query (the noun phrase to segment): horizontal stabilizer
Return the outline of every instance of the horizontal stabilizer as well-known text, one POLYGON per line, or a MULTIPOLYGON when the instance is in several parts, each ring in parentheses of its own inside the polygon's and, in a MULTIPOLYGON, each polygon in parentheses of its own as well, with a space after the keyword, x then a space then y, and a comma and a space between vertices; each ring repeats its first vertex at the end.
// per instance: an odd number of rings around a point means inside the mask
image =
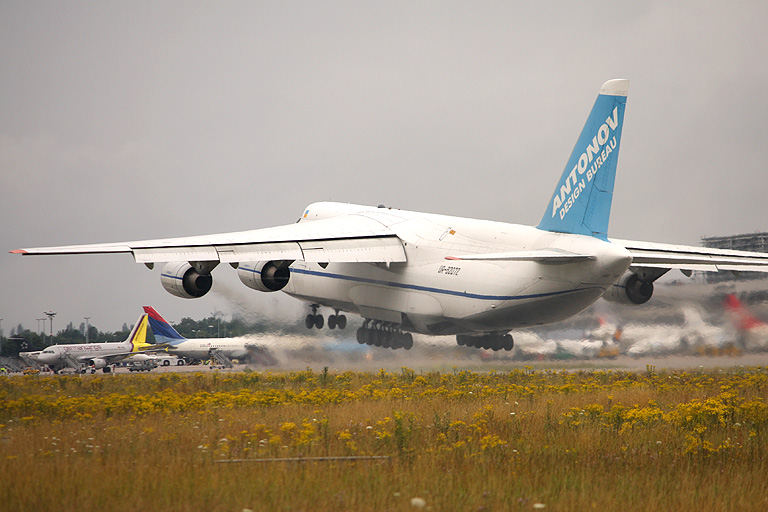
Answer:
POLYGON ((629 251, 632 258, 632 266, 640 267, 706 271, 717 271, 722 270, 768 272, 768 254, 751 252, 678 245, 611 239, 612 243, 623 246, 629 251))

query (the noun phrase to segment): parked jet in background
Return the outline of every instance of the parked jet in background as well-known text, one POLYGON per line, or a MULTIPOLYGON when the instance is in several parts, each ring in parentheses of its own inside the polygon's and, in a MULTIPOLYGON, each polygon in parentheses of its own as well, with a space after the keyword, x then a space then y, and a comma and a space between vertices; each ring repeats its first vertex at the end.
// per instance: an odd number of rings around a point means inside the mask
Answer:
POLYGON ((728 294, 725 299, 725 304, 732 321, 737 330, 741 342, 744 349, 749 351, 764 350, 768 349, 768 324, 757 318, 752 314, 734 294, 728 294))
POLYGON ((147 359, 146 353, 163 349, 163 346, 146 344, 147 322, 147 315, 145 314, 139 318, 127 339, 123 342, 111 343, 67 344, 59 344, 47 347, 37 355, 36 362, 47 365, 56 372, 64 368, 69 367, 79 370, 86 366, 96 369, 102 368, 104 373, 110 372, 109 365, 130 358, 133 362, 147 359))
POLYGON ((217 359, 226 366, 231 366, 231 359, 242 359, 248 357, 258 358, 267 355, 261 346, 248 337, 228 338, 200 338, 188 339, 179 334, 152 306, 145 306, 144 310, 149 319, 148 321, 157 342, 167 345, 167 352, 176 356, 200 360, 217 359))
POLYGON ((357 335, 360 342, 391 348, 410 347, 413 332, 435 335, 456 335, 459 345, 510 350, 513 345, 509 330, 561 321, 587 308, 601 297, 626 304, 643 304, 653 296, 654 281, 671 269, 712 271, 725 270, 768 271, 768 256, 756 253, 612 239, 607 236, 629 81, 609 80, 602 87, 541 220, 537 227, 356 205, 322 202, 308 206, 296 224, 241 232, 192 237, 89 245, 19 249, 11 252, 27 255, 44 254, 127 253, 151 268, 157 263, 166 263, 161 273, 161 283, 170 294, 185 298, 203 297, 212 287, 212 270, 222 261, 235 267, 243 284, 261 292, 281 291, 309 303, 312 309, 306 320, 307 326, 322 327, 325 320, 316 310, 325 306, 335 311, 327 320, 330 327, 347 325, 342 310, 358 314, 365 320, 357 335))

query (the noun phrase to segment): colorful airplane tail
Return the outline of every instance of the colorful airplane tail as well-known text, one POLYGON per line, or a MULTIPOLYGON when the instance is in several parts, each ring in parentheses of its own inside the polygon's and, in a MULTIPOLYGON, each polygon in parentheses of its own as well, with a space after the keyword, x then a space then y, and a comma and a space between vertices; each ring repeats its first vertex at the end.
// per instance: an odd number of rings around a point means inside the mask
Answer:
POLYGON ((725 299, 725 306, 732 318, 737 329, 741 331, 749 331, 757 327, 765 326, 766 324, 751 314, 737 297, 733 294, 728 294, 725 299))
POLYGON ((604 83, 554 192, 549 205, 537 227, 547 231, 586 235, 606 240, 625 109, 629 84, 629 80, 615 79, 604 83))
POLYGON ((143 314, 139 319, 132 330, 127 340, 131 345, 131 352, 138 352, 146 348, 152 346, 146 342, 147 326, 147 314, 143 314))
POLYGON ((157 343, 167 343, 173 346, 187 340, 177 332, 155 309, 150 306, 145 306, 144 309, 157 343))

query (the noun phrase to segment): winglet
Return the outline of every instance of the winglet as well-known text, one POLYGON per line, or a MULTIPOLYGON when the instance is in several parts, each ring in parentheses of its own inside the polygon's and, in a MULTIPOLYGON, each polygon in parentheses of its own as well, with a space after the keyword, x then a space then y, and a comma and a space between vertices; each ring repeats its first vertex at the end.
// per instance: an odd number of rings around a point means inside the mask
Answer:
POLYGON ((28 254, 28 252, 26 250, 22 249, 15 249, 17 250, 13 250, 9 251, 9 253, 14 254, 28 254))
POLYGON ((622 129, 629 84, 629 80, 615 79, 604 83, 564 170, 538 228, 547 231, 587 235, 606 240, 622 129))
POLYGON ((148 318, 149 324, 158 343, 167 343, 173 346, 187 340, 181 335, 151 306, 144 306, 144 310, 148 318))

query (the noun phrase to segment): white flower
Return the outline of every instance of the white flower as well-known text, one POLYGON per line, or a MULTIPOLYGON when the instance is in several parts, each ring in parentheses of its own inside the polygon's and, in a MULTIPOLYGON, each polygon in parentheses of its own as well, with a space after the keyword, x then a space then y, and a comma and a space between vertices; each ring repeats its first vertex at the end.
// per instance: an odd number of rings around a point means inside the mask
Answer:
POLYGON ((414 497, 410 499, 410 503, 413 507, 418 508, 424 508, 426 505, 426 501, 422 498, 418 497, 414 497))
POLYGON ((535 503, 534 505, 533 503, 533 508, 536 509, 542 509, 546 508, 546 505, 542 503, 535 503))

